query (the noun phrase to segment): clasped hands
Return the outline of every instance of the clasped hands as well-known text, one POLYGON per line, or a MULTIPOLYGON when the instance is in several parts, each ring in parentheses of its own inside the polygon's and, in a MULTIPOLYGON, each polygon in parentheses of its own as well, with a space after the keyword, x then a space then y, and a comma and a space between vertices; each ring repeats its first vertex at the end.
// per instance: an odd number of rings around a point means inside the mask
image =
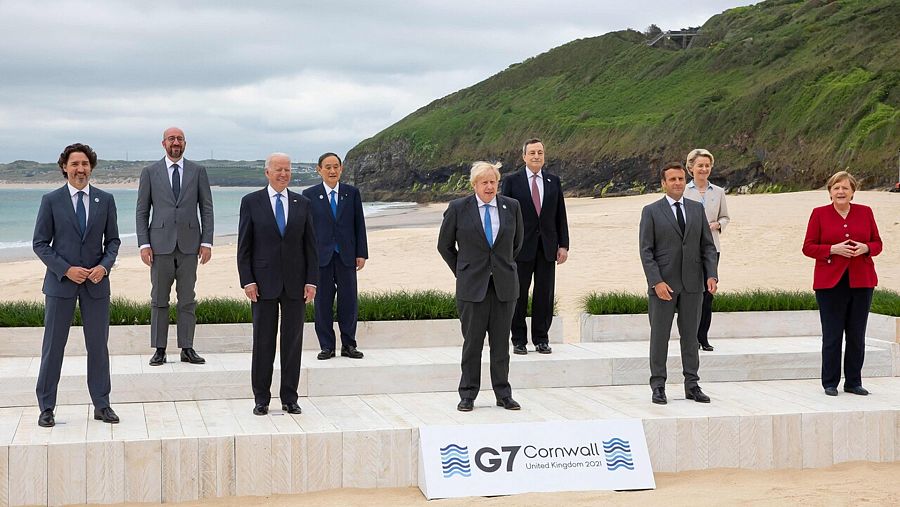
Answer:
POLYGON ((848 239, 840 243, 835 244, 830 247, 830 254, 850 258, 866 254, 869 252, 869 246, 865 243, 854 242, 852 239, 848 239))
POLYGON ((101 264, 89 269, 77 266, 72 266, 65 271, 65 276, 77 284, 81 284, 88 280, 96 284, 100 282, 106 275, 106 270, 101 264))
MULTIPOLYGON (((245 294, 248 299, 253 302, 257 302, 259 297, 258 287, 256 283, 251 283, 244 287, 245 294)), ((307 284, 304 288, 304 302, 308 304, 312 303, 315 297, 316 291, 316 286, 307 284)))
MULTIPOLYGON (((665 281, 654 284, 654 289, 658 298, 664 301, 671 301, 674 291, 665 281)), ((711 294, 715 294, 717 290, 717 282, 715 278, 708 278, 706 282, 707 290, 711 294)))

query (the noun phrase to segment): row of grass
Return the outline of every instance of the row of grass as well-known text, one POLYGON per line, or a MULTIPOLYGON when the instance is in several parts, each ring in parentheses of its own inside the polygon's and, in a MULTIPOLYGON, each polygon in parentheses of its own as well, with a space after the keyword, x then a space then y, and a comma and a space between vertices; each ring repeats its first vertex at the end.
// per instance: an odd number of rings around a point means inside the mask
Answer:
MULTIPOLYGON (((717 294, 713 301, 713 312, 719 312, 818 310, 814 292, 807 291, 750 290, 717 294)), ((648 313, 648 295, 625 292, 595 292, 587 295, 583 300, 584 312, 593 315, 628 314, 648 313)), ((900 294, 894 291, 885 289, 875 289, 870 312, 897 317, 900 317, 900 294)))
MULTIPOLYGON (((458 319, 455 295, 449 292, 431 291, 364 293, 359 294, 359 321, 371 321, 445 319, 458 319)), ((814 293, 805 291, 772 291, 754 290, 717 294, 713 302, 713 311, 720 312, 809 310, 816 310, 817 306, 814 293)), ((602 292, 589 294, 583 299, 584 311, 592 315, 627 314, 639 314, 648 312, 648 296, 629 292, 602 292)), ((212 298, 198 301, 196 315, 198 324, 252 323, 251 307, 247 300, 228 298, 212 298)), ((0 302, 0 327, 42 327, 44 319, 44 304, 39 302, 0 302)), ((148 325, 150 321, 150 307, 148 303, 116 298, 110 302, 110 325, 148 325)), ((900 318, 900 294, 891 290, 875 289, 871 312, 900 318)), ((314 305, 307 305, 305 320, 311 323, 314 318, 314 305)), ((75 310, 74 325, 81 325, 80 311, 75 310)), ((169 321, 175 323, 175 307, 171 305, 169 321)))

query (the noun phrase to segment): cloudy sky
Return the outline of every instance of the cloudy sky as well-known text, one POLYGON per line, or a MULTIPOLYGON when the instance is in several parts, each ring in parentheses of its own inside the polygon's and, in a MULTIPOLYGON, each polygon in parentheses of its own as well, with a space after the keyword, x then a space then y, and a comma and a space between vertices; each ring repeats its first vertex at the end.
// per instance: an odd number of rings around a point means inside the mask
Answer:
POLYGON ((476 83, 516 63, 577 38, 590 37, 629 27, 641 30, 654 23, 665 29, 699 25, 726 8, 754 3, 746 0, 554 0, 240 1, 100 1, 54 1, 0 0, 0 163, 21 159, 53 162, 65 145, 75 141, 90 143, 103 159, 153 160, 162 157, 161 135, 166 126, 177 125, 186 131, 189 158, 258 159, 273 151, 287 151, 295 160, 310 161, 326 150, 341 153, 433 100, 476 83))

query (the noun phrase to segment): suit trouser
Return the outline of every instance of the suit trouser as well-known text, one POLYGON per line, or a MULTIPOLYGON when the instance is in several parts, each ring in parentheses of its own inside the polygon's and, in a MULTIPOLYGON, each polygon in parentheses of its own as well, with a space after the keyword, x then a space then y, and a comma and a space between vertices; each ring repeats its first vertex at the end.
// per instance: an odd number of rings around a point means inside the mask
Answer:
POLYGON ((172 254, 154 254, 151 266, 151 347, 163 348, 167 346, 169 320, 169 300, 173 283, 176 285, 177 307, 177 345, 181 348, 192 348, 196 323, 195 308, 196 310, 195 289, 198 261, 197 253, 187 254, 176 249, 172 254))
POLYGON ((110 381, 108 343, 109 319, 109 296, 97 299, 91 297, 85 287, 80 285, 75 297, 69 298, 46 296, 45 301, 44 331, 41 360, 36 390, 37 398, 41 410, 54 409, 57 401, 57 389, 61 374, 64 352, 74 313, 77 299, 81 311, 87 359, 87 384, 94 408, 104 408, 109 406, 110 381))
POLYGON ((305 304, 303 299, 290 299, 282 292, 281 297, 274 299, 260 299, 255 303, 251 303, 253 326, 253 342, 251 366, 251 382, 255 403, 268 405, 271 399, 271 387, 276 346, 276 336, 278 329, 279 307, 281 312, 280 334, 281 338, 280 349, 281 371, 280 398, 283 404, 297 402, 301 359, 303 324, 305 316, 305 304))
POLYGON ((337 314, 342 346, 347 347, 357 347, 356 334, 358 314, 357 281, 356 266, 346 267, 341 260, 339 255, 336 251, 327 265, 319 267, 319 279, 315 299, 315 329, 321 350, 334 350, 336 346, 336 340, 332 310, 334 305, 335 295, 337 296, 337 314))
POLYGON ((681 356, 685 388, 690 389, 698 384, 699 355, 696 337, 702 302, 702 293, 678 292, 672 295, 672 301, 663 301, 656 296, 655 291, 651 289, 649 295, 649 318, 651 327, 650 342, 650 368, 651 372, 650 387, 664 387, 667 379, 667 369, 668 345, 674 316, 677 309, 677 324, 680 336, 681 356))
POLYGON ((547 261, 539 238, 535 259, 531 261, 517 261, 517 269, 520 285, 520 293, 516 305, 511 327, 513 345, 526 345, 528 341, 526 319, 529 291, 533 275, 534 281, 534 289, 532 295, 532 315, 531 320, 533 344, 549 343, 548 333, 553 320, 553 307, 555 288, 555 273, 556 261, 547 261))
MULTIPOLYGON (((704 290, 702 304, 700 321, 697 335, 699 343, 703 345, 709 345, 708 336, 708 332, 711 325, 712 309, 712 304, 714 297, 708 290, 704 290)), ((720 259, 720 253, 717 251, 716 258, 717 267, 720 259)), ((704 284, 708 277, 704 269, 704 284)))
POLYGON ((844 384, 845 388, 862 386, 861 371, 864 361, 867 320, 873 293, 873 288, 850 288, 848 270, 841 279, 834 288, 815 290, 816 298, 819 308, 823 335, 822 350, 822 369, 821 374, 823 387, 838 387, 841 375, 841 346, 846 334, 846 345, 844 355, 844 384))
POLYGON ((460 317, 462 334, 464 339, 462 350, 461 367, 461 377, 458 391, 461 398, 476 398, 479 392, 481 383, 481 363, 485 334, 487 332, 490 351, 490 371, 492 386, 497 399, 511 396, 511 388, 508 380, 509 370, 509 342, 510 324, 515 306, 515 301, 500 302, 491 277, 484 300, 477 302, 462 301, 457 298, 457 305, 460 317))

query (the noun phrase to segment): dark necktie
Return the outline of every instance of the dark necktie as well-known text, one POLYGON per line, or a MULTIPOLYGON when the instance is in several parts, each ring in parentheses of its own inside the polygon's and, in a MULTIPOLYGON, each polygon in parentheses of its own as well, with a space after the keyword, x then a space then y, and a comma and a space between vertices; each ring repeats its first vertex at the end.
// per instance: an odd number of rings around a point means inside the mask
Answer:
POLYGON ((494 240, 493 238, 492 223, 490 214, 490 210, 492 206, 489 204, 484 204, 484 228, 488 244, 492 249, 494 240))
POLYGON ((85 193, 84 191, 78 191, 76 194, 77 198, 76 211, 76 216, 80 232, 83 238, 86 228, 86 209, 83 200, 85 193))
POLYGON ((537 185, 538 174, 532 175, 531 194, 533 204, 537 215, 540 216, 541 212, 541 201, 540 196, 539 189, 537 185))
MULTIPOLYGON (((332 213, 336 220, 337 212, 336 191, 332 189, 330 192, 330 205, 332 213)), ((340 252, 339 244, 336 241, 335 246, 335 252, 340 252)))
POLYGON ((180 179, 179 164, 173 164, 172 181, 172 187, 175 199, 177 201, 180 193, 180 189, 181 185, 180 179))
POLYGON ((281 199, 283 197, 281 193, 277 193, 275 197, 276 197, 275 211, 275 219, 280 233, 282 237, 284 236, 286 227, 286 219, 283 204, 281 199))
POLYGON ((675 202, 674 204, 676 208, 676 216, 677 222, 683 236, 685 232, 686 226, 685 218, 682 211, 680 202, 675 202))

